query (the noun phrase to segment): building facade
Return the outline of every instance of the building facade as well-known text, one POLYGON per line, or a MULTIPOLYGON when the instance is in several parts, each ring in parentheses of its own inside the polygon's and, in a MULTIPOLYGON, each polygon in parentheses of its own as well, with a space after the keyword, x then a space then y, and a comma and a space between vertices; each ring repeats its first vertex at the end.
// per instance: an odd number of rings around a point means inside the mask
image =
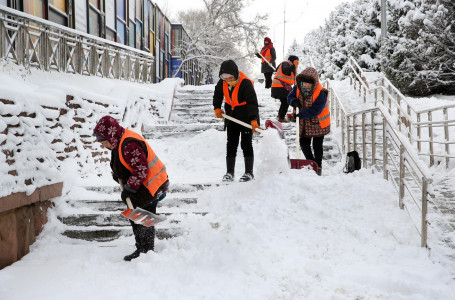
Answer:
MULTIPOLYGON (((172 77, 172 68, 173 60, 171 51, 174 47, 171 40, 172 23, 158 6, 152 0, 0 0, 0 4, 52 22, 96 36, 150 53, 155 57, 154 82, 159 82, 165 78, 172 77)), ((191 71, 182 72, 180 77, 190 84, 199 84, 201 72, 197 68, 197 62, 192 65, 184 68, 191 71)), ((183 26, 179 25, 182 32, 184 32, 183 26)))

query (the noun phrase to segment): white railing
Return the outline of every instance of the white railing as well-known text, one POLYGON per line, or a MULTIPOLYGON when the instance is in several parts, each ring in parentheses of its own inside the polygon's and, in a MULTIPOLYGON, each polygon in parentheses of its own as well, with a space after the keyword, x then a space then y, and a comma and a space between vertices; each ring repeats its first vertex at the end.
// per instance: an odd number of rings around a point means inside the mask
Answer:
POLYGON ((354 150, 358 151, 362 159, 363 167, 369 166, 382 171, 385 179, 392 181, 398 192, 398 201, 399 207, 408 211, 414 224, 421 235, 421 247, 427 247, 427 215, 428 197, 434 197, 430 173, 427 167, 421 161, 405 135, 398 131, 388 108, 381 103, 377 103, 377 107, 355 112, 348 112, 345 108, 337 93, 333 87, 329 79, 324 83, 329 92, 329 96, 332 124, 341 129, 342 143, 342 149, 344 153, 354 150), (420 212, 420 220, 415 222, 416 210, 420 212))
POLYGON ((349 62, 351 72, 350 79, 351 85, 358 91, 364 102, 368 102, 374 93, 374 105, 380 101, 387 107, 389 114, 391 114, 398 129, 406 135, 411 144, 416 145, 419 155, 425 156, 429 156, 429 166, 435 165, 435 157, 439 157, 445 159, 446 167, 449 167, 449 160, 455 158, 451 150, 451 145, 455 145, 455 138, 450 139, 450 132, 449 128, 455 127, 455 104, 420 110, 415 109, 405 96, 385 77, 381 77, 371 82, 367 82, 365 74, 354 58, 350 57, 349 62), (442 145, 442 149, 435 151, 435 145, 442 145), (432 121, 435 115, 439 117, 440 121, 432 121), (423 120, 423 116, 426 116, 426 120, 423 120), (426 132, 427 138, 423 137, 426 132), (422 146, 426 146, 424 151, 422 146))
POLYGON ((154 83, 154 58, 151 54, 117 43, 113 42, 75 30, 2 6, 0 6, 0 59, 10 60, 27 68, 34 67, 47 71, 52 69, 62 72, 127 80, 145 83, 154 83))

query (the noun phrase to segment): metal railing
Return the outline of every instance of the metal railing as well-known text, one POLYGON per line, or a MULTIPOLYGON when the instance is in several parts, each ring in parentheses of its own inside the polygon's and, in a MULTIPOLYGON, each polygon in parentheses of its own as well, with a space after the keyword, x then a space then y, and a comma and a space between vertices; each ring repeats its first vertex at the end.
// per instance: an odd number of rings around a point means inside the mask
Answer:
POLYGON ((450 132, 449 128, 455 127, 455 104, 447 105, 425 109, 417 110, 413 106, 405 96, 385 77, 381 77, 369 83, 367 82, 365 74, 362 69, 352 56, 349 60, 351 73, 350 78, 350 82, 354 89, 358 91, 364 102, 374 101, 375 106, 380 101, 387 107, 388 111, 393 117, 399 131, 405 134, 410 142, 417 147, 419 155, 425 156, 429 156, 429 166, 435 165, 435 157, 439 157, 445 159, 445 165, 449 168, 449 160, 455 158, 455 155, 451 154, 451 145, 455 144, 455 139, 450 140, 450 132), (435 145, 443 145, 439 151, 435 151, 435 145), (434 115, 439 116, 440 121, 433 121, 434 115), (374 94, 374 99, 371 101, 372 94, 374 94), (423 144, 427 149, 423 151, 423 144), (423 120, 423 116, 426 116, 426 120, 423 120), (370 88, 370 84, 375 85, 370 88), (426 133, 427 138, 423 137, 426 133))
POLYGON ((47 71, 54 70, 61 72, 118 79, 147 83, 154 83, 154 58, 151 54, 117 43, 113 42, 75 30, 2 6, 0 6, 0 59, 10 60, 27 68, 34 67, 47 71))
POLYGON ((329 98, 332 123, 341 130, 342 144, 342 149, 344 153, 354 150, 358 151, 362 159, 363 167, 372 167, 383 172, 384 179, 392 181, 398 192, 398 203, 400 208, 408 211, 421 237, 421 247, 427 247, 427 217, 428 197, 434 197, 430 173, 426 165, 422 163, 414 149, 406 137, 396 129, 395 123, 387 108, 381 103, 377 103, 377 107, 349 113, 345 108, 330 80, 326 80, 325 85, 329 92, 329 98), (420 218, 419 222, 414 221, 418 209, 420 218))

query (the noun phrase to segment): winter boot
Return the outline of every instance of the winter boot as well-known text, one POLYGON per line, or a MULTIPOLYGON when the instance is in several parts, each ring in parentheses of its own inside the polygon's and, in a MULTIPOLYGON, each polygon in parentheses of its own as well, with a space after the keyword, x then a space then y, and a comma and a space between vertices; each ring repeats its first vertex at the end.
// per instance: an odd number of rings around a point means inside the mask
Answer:
POLYGON ((139 257, 141 252, 137 249, 132 253, 130 254, 125 256, 124 259, 126 261, 131 261, 131 260, 136 258, 139 257))
POLYGON ((235 163, 236 157, 226 157, 226 166, 227 172, 223 177, 222 181, 225 182, 232 182, 234 179, 234 175, 235 163))
POLYGON ((254 157, 252 156, 250 157, 244 157, 245 167, 245 172, 242 176, 239 181, 242 182, 246 182, 251 180, 254 179, 253 170, 254 161, 254 157))
POLYGON ((320 176, 322 176, 322 167, 318 167, 317 171, 317 175, 320 176))

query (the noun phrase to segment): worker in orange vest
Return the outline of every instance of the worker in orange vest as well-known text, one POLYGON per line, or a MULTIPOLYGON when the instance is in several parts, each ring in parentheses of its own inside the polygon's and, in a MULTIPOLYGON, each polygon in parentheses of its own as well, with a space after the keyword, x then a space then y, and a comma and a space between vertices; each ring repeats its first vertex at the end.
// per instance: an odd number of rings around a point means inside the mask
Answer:
POLYGON ((264 73, 265 81, 265 88, 270 88, 272 84, 272 77, 274 70, 275 72, 276 64, 275 66, 276 60, 276 52, 272 42, 270 38, 265 36, 264 41, 264 45, 260 52, 262 53, 256 53, 256 57, 261 58, 261 73, 264 73), (269 65, 271 64, 272 66, 269 65))
POLYGON ((300 132, 300 142, 301 148, 306 158, 315 161, 318 166, 318 174, 322 175, 323 144, 324 136, 330 132, 330 111, 328 101, 328 92, 319 81, 317 71, 313 68, 309 67, 296 76, 296 84, 293 88, 288 97, 288 103, 295 108, 298 107, 300 120, 299 128, 300 132), (313 150, 311 149, 311 143, 313 150))
POLYGON ((225 102, 225 107, 226 114, 240 121, 251 124, 252 129, 248 128, 229 120, 225 119, 225 128, 227 131, 227 142, 226 165, 227 171, 222 180, 226 182, 234 181, 234 173, 237 150, 240 138, 241 138, 241 147, 243 151, 245 167, 245 171, 243 175, 240 179, 241 183, 254 179, 253 171, 254 159, 252 140, 253 133, 259 128, 259 114, 257 96, 253 86, 253 83, 243 72, 239 71, 235 62, 231 60, 222 62, 219 73, 220 78, 215 87, 213 99, 213 104, 216 118, 223 118, 224 111, 221 108, 224 98, 225 102))
MULTIPOLYGON (((102 143, 103 146, 111 151, 111 160, 110 164, 112 171, 112 176, 115 181, 124 183, 124 189, 121 194, 122 199, 126 204, 126 198, 129 197, 134 207, 138 207, 156 214, 157 203, 165 198, 169 185, 169 181, 165 166, 142 136, 128 129, 122 128, 115 119, 109 116, 103 116, 97 124, 94 130, 94 135, 97 141, 102 143)), ((130 221, 136 241, 136 250, 131 254, 124 257, 124 261, 130 261, 143 253, 154 250, 155 227, 147 227, 130 221)))
POLYGON ((285 118, 288 110, 289 106, 287 98, 289 93, 292 89, 292 87, 295 83, 295 76, 299 62, 299 58, 294 55, 290 55, 287 60, 278 65, 277 70, 273 79, 271 87, 271 96, 276 99, 279 99, 281 103, 278 113, 278 121, 284 123, 282 122, 287 122, 285 118))

